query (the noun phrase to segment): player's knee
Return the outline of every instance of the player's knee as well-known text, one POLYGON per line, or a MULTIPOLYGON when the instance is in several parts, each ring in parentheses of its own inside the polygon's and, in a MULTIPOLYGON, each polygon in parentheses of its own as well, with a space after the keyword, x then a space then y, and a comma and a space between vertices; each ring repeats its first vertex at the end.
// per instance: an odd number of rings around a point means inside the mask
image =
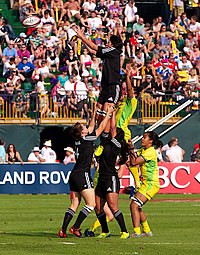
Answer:
POLYGON ((85 205, 84 208, 88 213, 90 213, 94 210, 95 206, 95 203, 93 207, 93 205, 85 205))
POLYGON ((132 199, 131 205, 131 208, 134 209, 142 209, 143 204, 144 204, 140 199, 135 196, 134 196, 130 198, 132 199))

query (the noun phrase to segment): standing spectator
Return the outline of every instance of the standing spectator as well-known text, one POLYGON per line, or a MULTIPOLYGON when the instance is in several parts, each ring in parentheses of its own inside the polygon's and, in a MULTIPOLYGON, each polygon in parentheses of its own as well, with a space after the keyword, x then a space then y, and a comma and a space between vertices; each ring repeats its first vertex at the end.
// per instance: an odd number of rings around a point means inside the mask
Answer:
POLYGON ((75 153, 72 147, 68 147, 64 148, 64 150, 66 153, 65 157, 63 161, 63 162, 66 166, 68 163, 74 163, 76 162, 75 157, 75 153))
POLYGON ((6 154, 5 147, 5 143, 4 139, 0 139, 0 163, 5 163, 6 161, 6 154))
POLYGON ((153 235, 151 231, 145 214, 142 208, 144 204, 153 198, 159 190, 160 186, 158 173, 157 158, 157 154, 153 146, 158 144, 158 136, 155 132, 152 131, 144 133, 142 140, 142 148, 138 150, 136 154, 134 153, 134 149, 131 142, 129 149, 130 151, 130 165, 135 166, 140 165, 141 174, 142 178, 142 184, 136 192, 131 198, 131 202, 130 207, 132 220, 134 228, 134 232, 131 237, 149 236, 153 235), (141 235, 140 223, 142 227, 142 233, 141 235))
POLYGON ((38 163, 45 162, 45 160, 40 153, 40 151, 39 147, 34 147, 32 151, 29 155, 28 158, 28 162, 38 163))
POLYGON ((21 162, 22 165, 24 165, 24 163, 22 159, 21 158, 20 154, 16 149, 14 144, 9 144, 6 150, 6 162, 10 164, 13 164, 17 162, 21 162))
POLYGON ((41 154, 43 158, 44 158, 46 163, 55 163, 56 161, 56 155, 55 151, 50 147, 52 147, 52 143, 51 140, 47 140, 44 144, 44 146, 41 151, 41 154))
POLYGON ((14 96, 12 102, 13 110, 15 118, 21 117, 23 117, 21 116, 26 117, 26 115, 29 109, 29 102, 27 102, 25 97, 24 96, 23 94, 22 96, 22 90, 20 89, 18 89, 16 94, 14 96))
POLYGON ((171 140, 169 144, 169 148, 166 152, 166 156, 169 162, 174 163, 181 163, 183 161, 183 157, 185 153, 185 151, 179 146, 178 145, 178 139, 176 138, 172 140, 171 140))
POLYGON ((178 16, 182 16, 181 15, 184 11, 184 0, 174 0, 173 6, 174 8, 173 9, 174 13, 174 17, 177 18, 178 16))

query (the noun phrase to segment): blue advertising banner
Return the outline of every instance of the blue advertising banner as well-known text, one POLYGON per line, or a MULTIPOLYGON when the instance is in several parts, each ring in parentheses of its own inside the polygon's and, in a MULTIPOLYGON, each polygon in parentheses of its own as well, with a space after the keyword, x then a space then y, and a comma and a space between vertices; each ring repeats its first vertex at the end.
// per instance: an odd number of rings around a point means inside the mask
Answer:
POLYGON ((0 194, 60 194, 64 193, 65 194, 70 192, 68 183, 70 174, 73 167, 74 163, 66 165, 62 164, 33 164, 25 163, 24 165, 18 164, 12 164, 14 165, 6 164, 0 164, 0 194))

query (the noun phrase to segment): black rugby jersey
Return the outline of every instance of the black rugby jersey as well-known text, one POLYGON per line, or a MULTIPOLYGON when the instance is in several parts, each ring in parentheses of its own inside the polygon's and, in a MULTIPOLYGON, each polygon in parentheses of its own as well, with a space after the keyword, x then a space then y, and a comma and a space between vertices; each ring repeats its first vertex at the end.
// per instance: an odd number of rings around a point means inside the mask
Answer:
POLYGON ((121 149, 121 145, 120 142, 117 141, 116 138, 112 138, 105 146, 102 155, 100 156, 99 163, 99 177, 103 177, 115 175, 117 174, 115 166, 117 157, 120 153, 121 149))
POLYGON ((80 141, 76 141, 75 144, 75 153, 76 163, 72 171, 81 172, 90 172, 91 164, 92 159, 94 150, 94 141, 97 139, 95 130, 93 132, 89 134, 82 138, 81 139, 80 141))
POLYGON ((99 45, 98 50, 96 55, 99 59, 100 57, 103 61, 103 68, 102 75, 101 86, 116 85, 120 85, 120 57, 121 51, 119 51, 115 48, 114 47, 104 48, 100 46, 99 45))

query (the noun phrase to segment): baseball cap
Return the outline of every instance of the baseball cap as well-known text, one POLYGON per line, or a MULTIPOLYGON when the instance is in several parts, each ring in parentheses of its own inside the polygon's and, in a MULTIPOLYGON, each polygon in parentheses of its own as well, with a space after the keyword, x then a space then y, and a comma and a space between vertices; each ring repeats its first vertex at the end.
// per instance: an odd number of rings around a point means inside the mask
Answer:
POLYGON ((26 38, 28 36, 23 32, 18 35, 21 37, 26 38))

